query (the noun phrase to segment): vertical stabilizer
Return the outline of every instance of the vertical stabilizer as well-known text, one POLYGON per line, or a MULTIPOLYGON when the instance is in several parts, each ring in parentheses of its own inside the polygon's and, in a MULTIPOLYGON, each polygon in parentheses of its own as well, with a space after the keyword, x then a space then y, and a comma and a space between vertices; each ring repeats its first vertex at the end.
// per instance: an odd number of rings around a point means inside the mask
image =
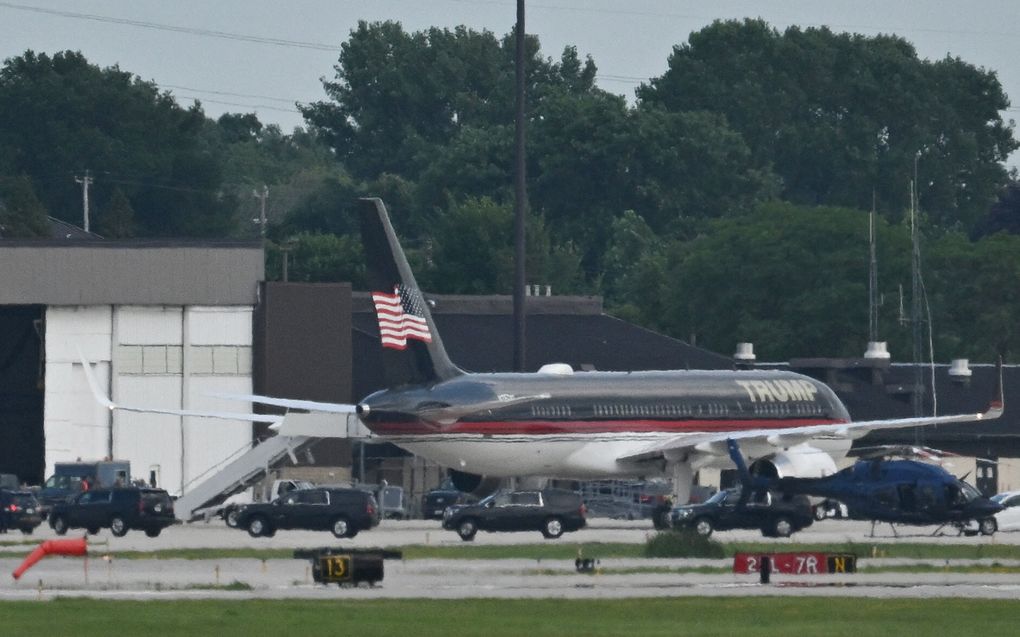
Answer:
POLYGON ((361 231, 366 263, 366 277, 377 315, 387 384, 392 387, 407 384, 421 384, 447 379, 462 373, 449 359, 426 302, 418 286, 391 224, 384 203, 378 198, 361 199, 361 231))

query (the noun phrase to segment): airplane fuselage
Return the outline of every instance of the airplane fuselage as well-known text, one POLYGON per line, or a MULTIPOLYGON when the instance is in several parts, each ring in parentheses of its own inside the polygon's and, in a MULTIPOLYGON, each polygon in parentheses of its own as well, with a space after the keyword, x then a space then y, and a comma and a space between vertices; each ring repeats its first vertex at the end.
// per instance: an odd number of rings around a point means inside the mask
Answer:
MULTIPOLYGON (((644 449, 651 443, 693 434, 762 430, 850 422, 849 414, 830 388, 812 378, 785 371, 651 371, 647 372, 580 372, 561 374, 465 374, 429 385, 387 389, 368 396, 359 406, 362 419, 374 433, 410 451, 459 470, 497 476, 524 475, 582 478, 656 474, 665 470, 663 463, 623 463, 615 459, 644 449)), ((849 441, 818 444, 837 458, 846 453, 849 441)))

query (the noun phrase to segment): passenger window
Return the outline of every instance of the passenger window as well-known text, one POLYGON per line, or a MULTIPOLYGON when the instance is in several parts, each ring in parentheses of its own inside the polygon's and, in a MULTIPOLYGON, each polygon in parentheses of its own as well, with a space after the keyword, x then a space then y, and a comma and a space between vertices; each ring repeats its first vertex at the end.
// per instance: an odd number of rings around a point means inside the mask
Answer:
POLYGON ((512 505, 511 494, 500 494, 494 497, 493 502, 494 507, 503 507, 512 505))
POLYGON ((539 506, 541 505, 539 494, 534 492, 527 492, 521 493, 514 494, 513 500, 514 504, 528 506, 539 506))

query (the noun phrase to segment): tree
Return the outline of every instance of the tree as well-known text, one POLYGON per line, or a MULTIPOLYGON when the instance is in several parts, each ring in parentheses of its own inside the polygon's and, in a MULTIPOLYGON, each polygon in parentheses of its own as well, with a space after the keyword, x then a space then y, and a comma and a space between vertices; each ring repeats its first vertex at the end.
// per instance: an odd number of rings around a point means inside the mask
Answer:
MULTIPOLYGON (((783 360, 793 356, 860 356, 868 338, 867 264, 868 246, 867 213, 847 209, 792 206, 783 202, 762 205, 751 215, 716 220, 702 237, 670 245, 664 277, 656 295, 662 304, 652 325, 679 338, 695 337, 699 345, 715 351, 731 351, 736 342, 753 342, 761 359, 783 360)), ((893 299, 900 282, 909 282, 909 237, 905 229, 882 222, 877 225, 881 290, 893 299)), ((889 340, 895 357, 910 351, 910 342, 896 326, 892 302, 881 310, 881 340, 889 340)))
POLYGON ((952 58, 932 62, 919 59, 912 45, 897 36, 836 34, 825 28, 789 28, 781 34, 760 20, 718 21, 691 35, 688 42, 673 48, 666 73, 638 89, 641 105, 658 104, 673 112, 710 111, 724 115, 730 126, 741 134, 760 165, 771 164, 783 180, 782 198, 798 203, 870 208, 874 197, 881 212, 894 220, 908 208, 908 184, 917 172, 921 206, 940 227, 970 229, 991 203, 1007 180, 1003 161, 1018 147, 1010 126, 1003 122, 1000 113, 1009 103, 994 73, 952 58))
POLYGON ((116 188, 107 204, 99 209, 96 221, 96 232, 107 238, 127 238, 135 236, 134 212, 128 199, 120 188, 116 188))
POLYGON ((360 238, 327 234, 300 233, 280 242, 271 242, 267 244, 266 280, 282 280, 283 256, 286 250, 288 262, 288 280, 296 282, 351 282, 354 287, 364 289, 365 283, 364 260, 360 238))
POLYGON ((36 196, 30 180, 26 177, 0 177, 0 237, 5 238, 50 237, 50 222, 45 208, 36 196))
MULTIPOLYGON (((386 172, 414 180, 430 162, 437 148, 446 144, 464 126, 507 125, 513 121, 514 55, 513 37, 509 36, 500 41, 489 31, 478 32, 461 26, 453 30, 436 28, 408 34, 397 22, 366 23, 362 20, 341 48, 334 81, 324 81, 324 88, 332 101, 317 102, 301 108, 307 122, 321 133, 356 178, 374 178, 386 172)), ((552 85, 580 93, 594 88, 594 64, 589 60, 581 64, 573 48, 565 50, 559 64, 540 57, 537 38, 527 38, 527 56, 529 109, 533 109, 552 85)))
POLYGON ((58 219, 76 221, 82 193, 73 178, 87 169, 94 174, 93 195, 97 201, 109 201, 115 188, 120 188, 135 211, 139 233, 145 236, 222 236, 234 227, 234 199, 223 194, 220 149, 203 138, 202 130, 207 121, 199 105, 183 110, 168 92, 161 93, 153 83, 145 82, 115 66, 102 69, 89 63, 80 53, 66 51, 50 56, 27 51, 24 55, 6 60, 0 72, 0 150, 7 155, 5 171, 30 177, 45 207, 58 219))

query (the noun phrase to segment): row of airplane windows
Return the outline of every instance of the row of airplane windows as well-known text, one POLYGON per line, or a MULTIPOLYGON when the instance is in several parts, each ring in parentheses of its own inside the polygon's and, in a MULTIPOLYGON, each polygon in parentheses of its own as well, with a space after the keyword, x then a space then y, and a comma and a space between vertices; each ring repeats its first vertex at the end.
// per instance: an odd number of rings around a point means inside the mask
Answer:
MULTIPOLYGON (((593 415, 598 418, 641 417, 655 418, 712 417, 747 416, 747 411, 741 410, 738 406, 721 403, 702 403, 700 404, 597 404, 593 406, 593 415)), ((752 406, 752 413, 756 416, 772 416, 781 417, 818 415, 817 408, 811 403, 760 403, 752 406)), ((544 405, 531 405, 532 416, 561 418, 573 416, 573 409, 568 405, 544 405)))

